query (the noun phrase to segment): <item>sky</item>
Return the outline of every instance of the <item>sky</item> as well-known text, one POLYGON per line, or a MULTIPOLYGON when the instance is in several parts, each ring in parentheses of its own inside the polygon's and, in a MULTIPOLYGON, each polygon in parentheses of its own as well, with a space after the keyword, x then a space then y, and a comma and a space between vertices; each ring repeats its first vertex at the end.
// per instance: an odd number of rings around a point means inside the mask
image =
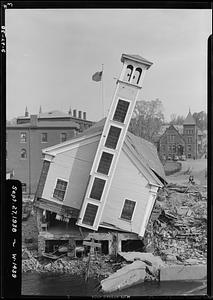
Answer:
POLYGON ((196 9, 76 9, 7 9, 6 13, 6 39, 7 43, 6 92, 6 112, 7 120, 24 114, 26 105, 30 114, 38 114, 40 105, 43 112, 57 110, 68 112, 69 108, 86 111, 88 120, 97 121, 107 114, 115 91, 116 81, 120 74, 122 67, 120 60, 122 53, 139 55, 154 63, 147 72, 138 99, 149 101, 157 99, 162 101, 165 119, 169 122, 171 114, 186 116, 190 108, 191 112, 207 111, 207 40, 211 32, 211 10, 196 9), (97 71, 101 71, 103 63, 103 82, 92 81, 92 75, 97 71), (103 84, 103 102, 101 96, 101 84, 103 84))

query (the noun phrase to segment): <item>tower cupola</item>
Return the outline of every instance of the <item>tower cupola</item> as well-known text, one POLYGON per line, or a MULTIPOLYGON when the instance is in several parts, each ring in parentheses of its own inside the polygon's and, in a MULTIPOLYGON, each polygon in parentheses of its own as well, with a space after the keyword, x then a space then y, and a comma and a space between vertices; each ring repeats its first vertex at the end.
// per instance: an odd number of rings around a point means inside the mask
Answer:
POLYGON ((122 54, 121 61, 123 64, 123 66, 119 80, 127 83, 135 85, 141 88, 142 87, 142 83, 146 70, 150 68, 150 67, 153 63, 138 55, 134 55, 122 54))

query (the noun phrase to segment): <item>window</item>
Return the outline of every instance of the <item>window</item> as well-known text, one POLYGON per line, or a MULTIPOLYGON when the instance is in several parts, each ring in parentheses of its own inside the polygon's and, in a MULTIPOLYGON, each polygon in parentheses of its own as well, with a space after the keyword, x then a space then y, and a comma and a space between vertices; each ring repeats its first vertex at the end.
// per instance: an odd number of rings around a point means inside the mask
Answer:
POLYGON ((92 189, 90 194, 90 198, 97 199, 95 200, 100 200, 102 195, 105 184, 106 181, 102 179, 98 178, 95 178, 94 182, 93 183, 92 189))
POLYGON ((188 145, 188 151, 191 151, 191 145, 188 145))
POLYGON ((26 143, 27 139, 27 135, 26 132, 21 132, 20 135, 20 142, 22 143, 26 143))
POLYGON ((41 142, 44 143, 48 142, 47 137, 47 133, 41 133, 41 142))
POLYGON ((116 126, 111 126, 109 131, 105 145, 106 147, 114 149, 116 148, 119 137, 120 136, 121 128, 115 127, 116 126))
POLYGON ((27 187, 26 183, 22 183, 22 193, 26 193, 27 191, 27 187))
POLYGON ((61 201, 63 201, 65 194, 67 186, 67 182, 63 180, 59 179, 57 179, 57 181, 56 186, 54 190, 53 197, 61 201))
POLYGON ((114 121, 118 121, 119 122, 124 123, 124 122, 127 112, 129 106, 129 102, 123 100, 119 100, 117 106, 113 119, 114 121))
POLYGON ((138 84, 141 76, 142 70, 141 68, 136 68, 135 72, 134 73, 132 83, 134 84, 138 84))
POLYGON ((93 226, 93 225, 96 215, 98 208, 98 207, 99 206, 95 205, 88 203, 84 214, 83 221, 82 221, 83 223, 88 225, 93 226))
POLYGON ((103 152, 100 160, 97 172, 102 173, 108 175, 108 174, 112 160, 113 156, 114 155, 106 152, 103 152))
POLYGON ((192 137, 188 137, 188 143, 192 143, 192 137))
POLYGON ((26 159, 27 157, 27 153, 26 149, 21 149, 21 157, 22 159, 26 159))
POLYGON ((132 65, 128 65, 126 69, 126 72, 124 78, 125 81, 130 81, 131 75, 133 70, 133 66, 132 65))
POLYGON ((61 142, 65 142, 67 139, 67 133, 61 133, 61 142))
POLYGON ((121 218, 127 220, 131 220, 132 218, 133 213, 135 206, 135 202, 130 200, 126 199, 124 205, 121 215, 121 218))
POLYGON ((172 152, 172 147, 173 146, 169 145, 169 152, 172 152))
POLYGON ((176 150, 176 145, 173 145, 173 152, 177 151, 176 150))

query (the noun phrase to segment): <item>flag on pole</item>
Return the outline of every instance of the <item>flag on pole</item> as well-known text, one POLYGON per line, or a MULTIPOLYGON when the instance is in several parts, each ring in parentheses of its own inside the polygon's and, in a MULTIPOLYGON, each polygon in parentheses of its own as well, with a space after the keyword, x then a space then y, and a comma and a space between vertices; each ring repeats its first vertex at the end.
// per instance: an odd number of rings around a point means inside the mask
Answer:
POLYGON ((101 81, 102 77, 102 75, 103 71, 99 71, 101 72, 97 72, 92 76, 92 80, 97 82, 100 81, 101 81))

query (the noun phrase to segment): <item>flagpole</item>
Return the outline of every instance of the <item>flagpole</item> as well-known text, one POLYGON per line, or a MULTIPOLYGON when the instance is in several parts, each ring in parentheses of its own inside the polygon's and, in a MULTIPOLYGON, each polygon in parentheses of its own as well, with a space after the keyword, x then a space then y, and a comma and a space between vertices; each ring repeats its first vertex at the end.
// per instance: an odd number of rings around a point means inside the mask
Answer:
POLYGON ((104 102, 103 87, 103 78, 104 74, 103 76, 104 72, 103 73, 104 69, 104 64, 102 64, 102 76, 101 80, 102 78, 101 83, 101 91, 102 105, 102 116, 104 119, 104 102))

